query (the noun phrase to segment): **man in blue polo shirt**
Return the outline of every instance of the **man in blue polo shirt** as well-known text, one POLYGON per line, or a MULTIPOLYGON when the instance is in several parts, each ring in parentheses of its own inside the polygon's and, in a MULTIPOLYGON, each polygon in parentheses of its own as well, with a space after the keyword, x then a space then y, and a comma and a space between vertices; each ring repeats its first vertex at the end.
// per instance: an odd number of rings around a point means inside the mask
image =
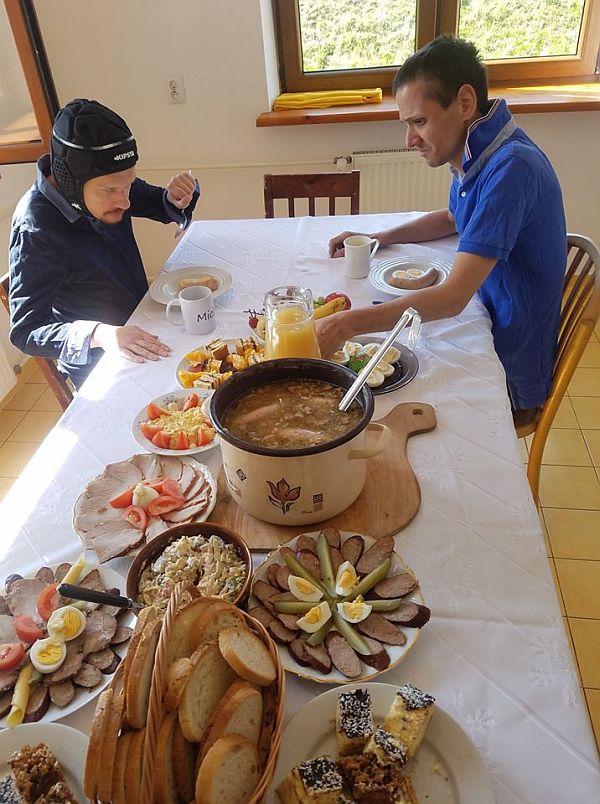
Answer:
POLYGON ((13 217, 9 249, 11 330, 9 339, 26 354, 57 359, 59 368, 78 388, 104 351, 114 351, 135 362, 159 359, 171 350, 154 335, 126 322, 149 287, 132 228, 132 215, 187 227, 199 195, 197 183, 188 172, 173 177, 164 190, 136 178, 137 145, 128 126, 119 115, 96 101, 76 99, 60 110, 54 122, 50 154, 39 159, 36 182, 18 204, 13 217))
MULTIPOLYGON (((449 165, 453 176, 448 209, 435 211, 390 230, 373 234, 383 245, 427 241, 459 233, 458 250, 450 276, 444 283, 369 309, 355 309, 319 321, 319 339, 323 354, 330 354, 344 340, 361 333, 390 330, 407 307, 416 306, 425 321, 458 315, 476 291, 490 314, 495 347, 506 373, 508 390, 516 424, 534 419, 550 391, 567 254, 566 225, 559 182, 546 156, 515 123, 504 100, 487 101, 487 71, 472 43, 445 35, 424 46, 405 62, 394 79, 393 88, 400 114, 407 127, 406 146, 418 149, 429 166, 449 165)), ((329 241, 329 256, 343 256, 343 240, 352 233, 344 232, 329 241)))

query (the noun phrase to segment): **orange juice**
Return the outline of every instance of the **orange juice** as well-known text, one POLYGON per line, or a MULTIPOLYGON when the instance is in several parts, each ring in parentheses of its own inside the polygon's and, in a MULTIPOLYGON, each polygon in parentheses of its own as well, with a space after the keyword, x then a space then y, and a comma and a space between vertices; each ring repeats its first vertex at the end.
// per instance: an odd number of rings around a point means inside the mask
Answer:
POLYGON ((317 358, 321 357, 313 318, 302 305, 291 304, 278 307, 270 311, 266 324, 265 355, 267 359, 291 357, 302 357, 317 358))

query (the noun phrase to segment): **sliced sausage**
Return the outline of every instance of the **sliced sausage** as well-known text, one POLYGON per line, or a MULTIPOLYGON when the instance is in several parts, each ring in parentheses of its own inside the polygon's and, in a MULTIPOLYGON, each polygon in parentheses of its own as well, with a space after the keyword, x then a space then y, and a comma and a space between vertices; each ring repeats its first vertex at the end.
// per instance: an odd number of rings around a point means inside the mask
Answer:
POLYGON ((316 670, 324 674, 330 673, 332 665, 331 659, 324 645, 322 644, 316 646, 312 646, 305 643, 305 655, 311 667, 316 670))
POLYGON ((279 548, 279 552, 281 557, 284 562, 285 560, 285 556, 288 555, 296 559, 296 555, 294 551, 289 547, 284 545, 279 548))
POLYGON ((10 608, 9 610, 8 604, 4 595, 0 595, 0 615, 9 614, 10 612, 10 608))
POLYGON ((72 565, 68 562, 64 562, 59 565, 54 572, 54 583, 61 583, 72 565))
POLYGON ((414 628, 421 628, 429 621, 431 614, 430 609, 426 606, 409 601, 401 604, 399 608, 390 612, 382 612, 382 616, 389 621, 395 623, 414 628))
POLYGON ((401 646, 407 642, 405 634, 395 624, 388 621, 378 613, 372 612, 366 619, 361 622, 356 624, 357 629, 363 634, 384 643, 401 646))
POLYGON ((357 572, 361 575, 367 575, 383 563, 386 559, 390 557, 394 549, 394 538, 391 536, 386 536, 376 541, 362 556, 356 566, 357 572))
POLYGON ((15 668, 7 670, 0 670, 0 693, 3 693, 12 689, 17 680, 19 673, 19 668, 15 668))
POLYGON ((303 550, 298 552, 297 556, 298 560, 317 580, 321 578, 321 575, 319 559, 311 552, 307 550, 303 550))
POLYGON ((339 672, 350 678, 355 678, 361 675, 361 663, 356 653, 348 642, 341 634, 336 631, 330 631, 325 638, 325 645, 333 664, 339 672))
POLYGON ((5 584, 5 593, 9 593, 11 585, 16 581, 22 580, 22 576, 18 574, 14 573, 6 577, 5 584))
POLYGON ((73 678, 73 681, 76 685, 88 688, 95 687, 102 679, 102 674, 100 670, 87 662, 83 662, 80 668, 73 678))
POLYGON ((50 701, 48 686, 42 683, 34 688, 30 694, 27 705, 23 721, 27 723, 37 722, 44 716, 48 709, 50 701))
POLYGON ((0 719, 7 715, 11 708, 12 704, 12 691, 0 695, 0 719))
POLYGON ((280 588, 279 587, 277 579, 278 564, 271 564, 268 568, 266 573, 268 582, 270 585, 276 588, 280 588))
POLYGON ((307 550, 317 555, 317 550, 316 543, 313 537, 309 536, 306 534, 300 534, 296 541, 296 551, 307 550))
POLYGON ((72 681, 68 680, 63 682, 50 685, 49 692, 51 701, 58 707, 63 708, 71 702, 75 694, 75 688, 72 681))
POLYGON ((310 662, 306 650, 306 641, 300 638, 296 638, 287 646, 290 653, 294 660, 301 666, 310 666, 310 662))
POLYGON ((333 527, 327 527, 322 529, 321 533, 322 532, 326 538, 331 548, 332 547, 338 549, 340 548, 341 540, 340 532, 337 528, 333 527))
POLYGON ((374 588, 375 595, 381 598, 388 599, 403 597, 415 590, 418 586, 418 581, 411 573, 405 572, 398 575, 388 577, 378 583, 374 588))
POLYGON ((111 664, 105 668, 100 671, 106 675, 110 675, 114 673, 117 669, 121 661, 121 657, 117 654, 113 652, 113 658, 111 664))
POLYGON ((286 565, 278 565, 276 580, 277 580, 277 585, 284 591, 289 591, 289 577, 291 573, 289 569, 286 565))
POLYGON ((111 640, 110 644, 113 645, 121 644, 129 640, 131 636, 132 632, 132 628, 125 626, 118 626, 111 640))
POLYGON ((367 655, 361 655, 361 659, 363 662, 379 671, 385 670, 390 665, 390 659, 389 655, 382 644, 378 641, 370 637, 365 636, 363 637, 371 649, 371 654, 367 655))
POLYGON ((91 612, 88 616, 85 630, 82 634, 85 636, 84 653, 86 655, 96 652, 108 647, 117 629, 117 623, 115 617, 99 610, 91 612))
POLYGON ((35 577, 41 580, 46 584, 50 584, 54 583, 54 573, 52 569, 46 566, 43 566, 36 572, 35 577))
POLYGON ((84 657, 83 648, 85 636, 85 630, 80 636, 68 642, 66 650, 67 650, 66 657, 61 667, 48 675, 48 684, 54 684, 59 683, 71 678, 78 672, 83 662, 84 657))
POLYGON ((274 619, 268 626, 268 630, 275 641, 281 644, 290 644, 296 637, 296 633, 285 627, 278 619, 274 619))
POLYGON ((249 615, 260 622, 263 626, 267 628, 270 623, 275 619, 275 616, 271 613, 263 606, 256 606, 248 611, 249 615))
POLYGON ((349 561, 355 568, 364 550, 364 541, 360 535, 354 535, 346 540, 341 547, 341 553, 344 561, 349 561))
POLYGON ((263 604, 270 599, 270 598, 279 594, 279 589, 271 585, 260 580, 257 580, 252 587, 252 592, 263 604))
POLYGON ((299 630, 299 626, 297 624, 298 615, 292 614, 284 614, 278 612, 277 617, 285 626, 287 628, 292 631, 296 631, 299 630))
POLYGON ((103 672, 112 664, 115 653, 108 647, 106 648, 86 656, 86 662, 96 667, 103 672))
POLYGON ((340 550, 332 547, 330 550, 333 572, 335 576, 339 567, 344 561, 342 554, 340 550))

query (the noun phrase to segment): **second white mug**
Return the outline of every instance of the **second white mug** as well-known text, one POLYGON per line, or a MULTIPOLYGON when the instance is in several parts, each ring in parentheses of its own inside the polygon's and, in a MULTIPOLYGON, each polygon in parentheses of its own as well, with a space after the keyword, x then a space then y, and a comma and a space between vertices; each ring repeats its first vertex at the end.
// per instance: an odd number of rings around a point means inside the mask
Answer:
POLYGON ((344 240, 345 256, 345 273, 348 278, 363 278, 368 276, 372 259, 380 245, 379 239, 369 237, 364 235, 352 235, 344 240))
POLYGON ((167 319, 172 323, 183 326, 188 333, 198 335, 205 334, 213 330, 216 325, 213 294, 209 288, 201 286, 193 286, 181 290, 177 298, 169 301, 166 310, 167 319), (173 311, 176 306, 180 308, 181 320, 174 320, 173 311))

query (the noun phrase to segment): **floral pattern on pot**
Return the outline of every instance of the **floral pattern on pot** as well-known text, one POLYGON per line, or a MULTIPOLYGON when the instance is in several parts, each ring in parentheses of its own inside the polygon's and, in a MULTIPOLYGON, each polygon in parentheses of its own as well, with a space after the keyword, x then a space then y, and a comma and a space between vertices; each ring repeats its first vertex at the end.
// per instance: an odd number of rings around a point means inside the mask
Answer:
POLYGON ((268 498, 272 505, 281 509, 284 515, 288 512, 294 503, 300 496, 301 490, 301 486, 291 488, 285 478, 281 478, 276 484, 268 480, 266 481, 270 488, 270 493, 268 498))

